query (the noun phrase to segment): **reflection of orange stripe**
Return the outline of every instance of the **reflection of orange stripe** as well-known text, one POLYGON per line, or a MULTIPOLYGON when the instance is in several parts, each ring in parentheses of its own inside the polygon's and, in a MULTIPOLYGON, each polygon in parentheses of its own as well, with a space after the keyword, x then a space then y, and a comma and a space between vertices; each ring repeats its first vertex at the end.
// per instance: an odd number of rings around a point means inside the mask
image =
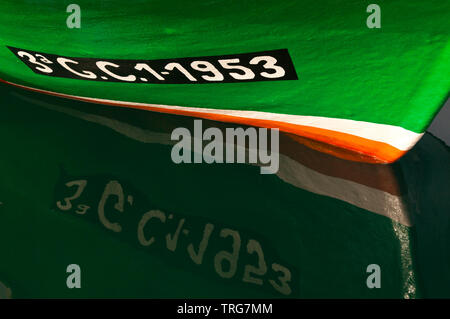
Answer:
MULTIPOLYGON (((345 133, 319 128, 276 121, 256 119, 236 116, 193 111, 173 109, 167 109, 162 107, 135 105, 129 105, 118 102, 100 101, 94 98, 90 98, 70 96, 54 92, 45 91, 8 82, 0 79, 0 81, 9 84, 37 92, 93 103, 132 108, 163 113, 191 116, 217 121, 237 123, 247 125, 268 128, 277 128, 281 131, 294 134, 331 145, 342 149, 342 152, 334 150, 333 153, 336 156, 359 161, 379 163, 388 163, 393 162, 402 156, 405 152, 398 149, 386 143, 376 141, 345 133), (345 150, 349 150, 364 155, 360 157, 356 156, 349 156, 345 150)), ((319 150, 326 151, 318 147, 315 148, 319 150)))
MULTIPOLYGON (((347 180, 386 192, 396 196, 402 195, 405 189, 403 183, 403 179, 397 174, 397 164, 376 164, 344 160, 335 156, 330 156, 324 152, 319 152, 311 148, 311 141, 307 141, 307 139, 289 134, 280 134, 280 153, 285 155, 304 166, 309 168, 324 175, 347 180)), ((350 156, 352 152, 348 152, 344 155, 350 156)), ((319 143, 313 141, 314 145, 319 143)))

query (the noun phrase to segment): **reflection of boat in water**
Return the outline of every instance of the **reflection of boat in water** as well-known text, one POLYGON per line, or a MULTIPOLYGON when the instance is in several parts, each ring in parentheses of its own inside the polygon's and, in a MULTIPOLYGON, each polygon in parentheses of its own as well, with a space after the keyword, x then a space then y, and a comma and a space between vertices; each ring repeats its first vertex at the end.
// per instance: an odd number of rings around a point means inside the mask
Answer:
MULTIPOLYGON (((0 132, 2 149, 0 195, 0 280, 11 289, 13 297, 298 297, 408 298, 449 296, 450 271, 449 228, 449 149, 427 133, 416 147, 394 164, 371 164, 347 160, 320 151, 321 143, 281 133, 279 172, 274 175, 261 175, 256 165, 236 164, 174 164, 170 159, 171 145, 170 134, 175 127, 193 127, 192 118, 83 103, 16 89, 1 84, 0 132), (66 267, 71 264, 79 264, 82 271, 82 289, 68 289, 66 267), (373 264, 380 265, 382 287, 369 289, 367 267, 373 264)), ((204 120, 204 125, 224 128, 234 125, 204 120)))

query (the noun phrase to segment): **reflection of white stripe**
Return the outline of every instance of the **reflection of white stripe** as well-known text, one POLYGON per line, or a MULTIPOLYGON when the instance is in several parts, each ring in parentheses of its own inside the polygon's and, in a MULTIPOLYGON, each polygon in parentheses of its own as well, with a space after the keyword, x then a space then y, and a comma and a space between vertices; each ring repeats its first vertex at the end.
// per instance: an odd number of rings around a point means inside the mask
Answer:
POLYGON ((407 226, 412 226, 407 209, 401 197, 348 180, 343 179, 322 174, 306 167, 301 164, 280 153, 280 166, 277 175, 284 181, 295 186, 317 194, 323 195, 341 200, 366 210, 388 217, 393 220, 407 226))
POLYGON ((324 129, 349 134, 371 140, 386 143, 402 151, 406 151, 413 147, 423 134, 416 133, 398 126, 345 119, 310 116, 293 115, 254 111, 230 110, 190 107, 162 105, 111 100, 77 96, 37 89, 8 82, 6 82, 20 87, 37 90, 44 93, 48 93, 58 95, 62 97, 74 99, 80 99, 95 103, 116 103, 131 106, 150 107, 169 110, 175 110, 207 113, 224 115, 254 119, 276 121, 324 129))
POLYGON ((9 288, 1 282, 0 283, 0 299, 11 299, 11 294, 12 296, 11 289, 9 288))
MULTIPOLYGON (((371 212, 385 216, 395 221, 407 226, 411 226, 412 224, 402 198, 377 189, 373 188, 351 181, 340 178, 325 175, 306 167, 285 155, 279 154, 280 158, 278 177, 287 183, 310 192, 330 197, 341 200, 371 212)), ((115 131, 135 140, 146 143, 154 143, 170 145, 177 142, 170 140, 170 134, 162 133, 158 133, 136 127, 132 125, 101 116, 89 114, 64 107, 58 106, 24 97, 18 94, 13 95, 32 103, 37 104, 49 109, 63 113, 108 127, 115 131)))
POLYGON ((91 122, 105 126, 115 131, 132 139, 145 143, 155 143, 172 145, 172 144, 176 143, 170 140, 170 136, 164 133, 157 133, 119 121, 105 117, 82 112, 69 108, 59 106, 26 97, 16 93, 10 93, 13 95, 30 103, 36 104, 51 110, 56 111, 91 122))

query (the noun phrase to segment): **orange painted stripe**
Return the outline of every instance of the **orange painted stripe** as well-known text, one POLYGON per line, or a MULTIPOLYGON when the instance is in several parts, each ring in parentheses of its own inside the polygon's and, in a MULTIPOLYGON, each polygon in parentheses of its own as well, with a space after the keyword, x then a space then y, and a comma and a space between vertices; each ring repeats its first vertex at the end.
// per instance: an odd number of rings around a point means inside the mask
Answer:
MULTIPOLYGON (((319 128, 276 121, 257 119, 227 115, 185 110, 167 109, 162 107, 124 104, 120 102, 99 101, 94 98, 90 98, 71 96, 64 94, 42 90, 8 82, 0 79, 1 82, 32 91, 60 97, 72 99, 91 103, 122 107, 132 108, 163 113, 197 117, 216 121, 229 122, 252 126, 267 128, 277 128, 281 131, 294 134, 303 137, 331 145, 332 146, 358 153, 364 156, 349 156, 353 160, 378 163, 390 163, 395 161, 407 152, 398 149, 386 143, 376 141, 345 133, 319 128)), ((344 154, 348 159, 349 155, 344 152, 339 152, 334 148, 333 153, 341 158, 344 154)), ((314 147, 319 150, 320 148, 314 147)))

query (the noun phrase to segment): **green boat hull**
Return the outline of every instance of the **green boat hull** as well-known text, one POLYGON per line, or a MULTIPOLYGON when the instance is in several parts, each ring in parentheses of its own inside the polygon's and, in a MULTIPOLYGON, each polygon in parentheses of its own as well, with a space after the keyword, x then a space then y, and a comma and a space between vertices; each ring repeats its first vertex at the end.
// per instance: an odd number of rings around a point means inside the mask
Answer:
MULTIPOLYGON (((172 0, 134 1, 133 5, 117 0, 95 2, 83 0, 77 2, 82 11, 80 28, 70 28, 65 24, 70 15, 66 10, 66 5, 52 1, 7 1, 0 3, 0 79, 8 83, 52 94, 104 104, 113 103, 120 106, 146 108, 152 111, 181 114, 241 124, 273 127, 355 153, 354 160, 366 162, 393 162, 405 154, 420 138, 447 98, 450 87, 450 4, 445 1, 386 1, 380 3, 381 28, 368 28, 368 1, 272 1, 186 1, 172 0), (168 63, 176 58, 209 59, 232 84, 222 80, 199 84, 200 80, 212 73, 196 73, 184 65, 197 78, 195 83, 185 79, 180 84, 165 84, 142 70, 134 75, 135 80, 110 82, 102 78, 112 78, 93 64, 68 64, 79 72, 95 72, 96 80, 78 77, 68 78, 38 71, 49 67, 64 70, 56 60, 56 56, 72 59, 115 60, 119 68, 109 66, 109 71, 124 77, 128 75, 118 60, 143 61, 150 65, 161 58, 168 63), (294 69, 292 77, 270 78, 277 69, 267 64, 245 62, 245 68, 264 67, 269 75, 264 78, 262 70, 252 69, 256 76, 255 80, 241 81, 230 77, 230 70, 218 66, 217 59, 280 49, 285 49, 294 69), (8 47, 24 50, 21 58, 14 54, 8 47), (150 83, 138 82, 145 76, 150 83), (41 64, 30 63, 30 58, 41 64)), ((157 69, 158 76, 163 77, 163 69, 157 69)), ((277 61, 286 69, 283 61, 277 61)))

